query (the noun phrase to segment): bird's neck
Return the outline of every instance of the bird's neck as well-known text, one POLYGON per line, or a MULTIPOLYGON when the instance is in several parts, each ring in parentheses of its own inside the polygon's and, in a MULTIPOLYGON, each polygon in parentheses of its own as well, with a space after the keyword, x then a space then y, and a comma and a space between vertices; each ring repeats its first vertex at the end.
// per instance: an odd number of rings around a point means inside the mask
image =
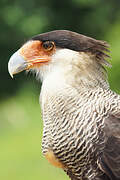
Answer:
POLYGON ((99 63, 98 63, 94 57, 94 56, 87 55, 86 53, 82 53, 74 59, 68 62, 64 61, 64 60, 59 63, 52 63, 43 67, 42 67, 40 71, 38 71, 38 77, 40 77, 42 81, 48 81, 49 84, 64 84, 69 85, 75 87, 81 87, 81 89, 92 88, 99 88, 97 87, 108 89, 109 87, 109 85, 107 79, 107 74, 103 66, 99 63))

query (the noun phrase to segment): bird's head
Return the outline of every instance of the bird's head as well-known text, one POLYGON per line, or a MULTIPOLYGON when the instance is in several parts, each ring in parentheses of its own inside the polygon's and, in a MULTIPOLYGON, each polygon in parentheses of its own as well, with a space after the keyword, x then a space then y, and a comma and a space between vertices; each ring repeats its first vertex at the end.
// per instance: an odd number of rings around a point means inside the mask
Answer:
MULTIPOLYGON (((53 31, 46 33, 40 34, 36 36, 35 36, 29 40, 17 51, 12 55, 8 64, 8 69, 11 76, 13 77, 13 75, 18 73, 24 70, 35 70, 40 72, 40 70, 45 71, 45 70, 46 69, 42 67, 48 67, 52 65, 56 65, 58 66, 62 65, 63 68, 69 65, 69 64, 73 64, 79 67, 81 70, 86 71, 85 69, 89 70, 92 66, 95 68, 97 68, 96 66, 94 67, 93 64, 98 64, 98 66, 109 65, 109 64, 104 58, 108 56, 103 52, 107 51, 108 45, 106 42, 100 41, 71 31, 63 30, 55 30, 57 31, 53 31)), ((47 70, 50 69, 49 67, 47 70)))

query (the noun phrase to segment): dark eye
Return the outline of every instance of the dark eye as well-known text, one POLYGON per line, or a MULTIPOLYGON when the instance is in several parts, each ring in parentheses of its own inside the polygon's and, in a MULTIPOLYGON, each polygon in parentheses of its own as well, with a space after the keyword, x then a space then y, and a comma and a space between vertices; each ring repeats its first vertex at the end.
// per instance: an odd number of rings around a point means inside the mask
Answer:
POLYGON ((54 42, 50 41, 45 41, 45 43, 44 41, 42 45, 45 50, 52 50, 54 46, 54 42))

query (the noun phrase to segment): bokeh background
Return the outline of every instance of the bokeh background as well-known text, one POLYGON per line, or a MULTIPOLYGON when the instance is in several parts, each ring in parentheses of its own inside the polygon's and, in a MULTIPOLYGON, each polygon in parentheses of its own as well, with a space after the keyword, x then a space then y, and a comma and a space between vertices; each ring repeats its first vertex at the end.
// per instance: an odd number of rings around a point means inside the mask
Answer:
POLYGON ((36 82, 35 78, 29 74, 26 77, 25 73, 21 73, 13 79, 8 75, 7 64, 10 57, 26 40, 35 35, 47 31, 59 29, 66 29, 78 32, 98 39, 102 39, 107 41, 110 43, 111 47, 110 46, 112 60, 110 60, 113 67, 108 70, 110 86, 115 91, 119 93, 120 91, 120 0, 11 0, 1 0, 0 3, 0 179, 5 180, 47 180, 67 180, 68 178, 61 170, 53 167, 46 161, 41 152, 41 142, 43 123, 42 125, 41 115, 38 98, 41 85, 40 82, 36 82))

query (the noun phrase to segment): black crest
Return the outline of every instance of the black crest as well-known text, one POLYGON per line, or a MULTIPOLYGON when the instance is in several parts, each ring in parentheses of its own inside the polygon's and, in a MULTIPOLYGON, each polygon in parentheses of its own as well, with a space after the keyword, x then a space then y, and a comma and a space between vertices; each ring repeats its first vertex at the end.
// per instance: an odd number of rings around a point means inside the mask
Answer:
POLYGON ((75 51, 82 52, 90 52, 96 56, 97 60, 100 60, 100 63, 105 65, 110 66, 110 64, 104 59, 107 57, 109 57, 110 56, 105 53, 110 51, 108 50, 109 46, 105 41, 97 40, 93 38, 92 38, 79 34, 78 33, 66 30, 55 30, 57 31, 53 31, 37 35, 32 38, 32 40, 39 40, 44 42, 45 41, 54 41, 55 45, 58 47, 63 48, 67 48, 75 51))

